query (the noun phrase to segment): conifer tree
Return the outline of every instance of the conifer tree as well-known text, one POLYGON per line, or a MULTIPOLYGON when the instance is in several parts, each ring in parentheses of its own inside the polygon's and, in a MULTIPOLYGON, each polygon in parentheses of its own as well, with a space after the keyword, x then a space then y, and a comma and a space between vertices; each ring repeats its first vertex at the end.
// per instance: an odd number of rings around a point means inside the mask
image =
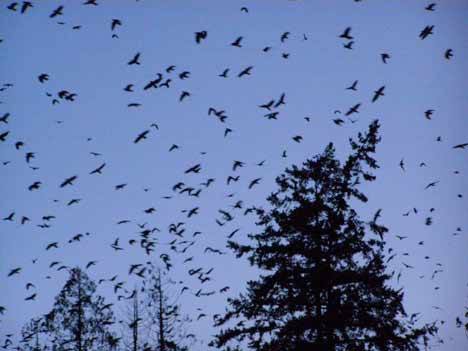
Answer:
POLYGON ((187 340, 186 336, 185 326, 188 321, 181 313, 180 308, 176 298, 170 294, 169 281, 163 277, 161 271, 155 266, 151 264, 148 270, 148 276, 145 278, 142 290, 145 294, 145 307, 144 311, 148 335, 148 345, 154 345, 150 350, 159 351, 188 351, 187 344, 193 340, 187 340))
MULTIPOLYGON (((44 335, 47 340, 47 349, 58 351, 72 350, 76 351, 115 350, 116 346, 116 339, 110 330, 110 326, 114 323, 112 304, 105 304, 104 298, 96 294, 96 284, 79 268, 73 268, 67 281, 61 291, 55 299, 55 302, 51 311, 39 319, 31 321, 25 330, 25 334, 28 330, 38 331, 44 335)), ((34 342, 34 336, 29 343, 34 342)))
POLYGON ((247 255, 251 264, 263 270, 258 280, 248 282, 247 293, 229 301, 229 307, 224 315, 215 321, 215 326, 222 328, 211 344, 219 349, 233 350, 230 345, 259 351, 336 350, 418 350, 421 343, 427 346, 429 337, 438 331, 434 323, 416 327, 413 320, 407 317, 402 302, 403 292, 392 287, 384 262, 385 236, 389 230, 378 222, 380 209, 368 223, 362 220, 351 206, 354 201, 367 202, 367 196, 358 189, 361 182, 376 180, 371 171, 379 168, 373 155, 380 138, 378 121, 373 121, 365 134, 359 133, 357 140, 350 139, 351 152, 343 164, 336 158, 334 146, 330 143, 322 153, 306 161, 301 167, 293 166, 275 180, 280 190, 268 196, 271 210, 257 209, 258 223, 263 229, 262 233, 249 235, 251 244, 228 243, 238 257, 247 255))

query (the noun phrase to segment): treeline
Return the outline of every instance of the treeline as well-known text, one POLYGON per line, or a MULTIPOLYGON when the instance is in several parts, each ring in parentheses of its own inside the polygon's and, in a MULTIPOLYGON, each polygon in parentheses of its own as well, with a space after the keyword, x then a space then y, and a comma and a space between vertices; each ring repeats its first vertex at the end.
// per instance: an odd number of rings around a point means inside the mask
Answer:
MULTIPOLYGON (((120 295, 119 300, 124 300, 122 311, 116 319, 114 303, 106 303, 105 298, 97 293, 97 284, 91 280, 84 270, 77 267, 70 269, 68 280, 58 295, 50 312, 38 318, 34 318, 22 329, 20 345, 20 350, 30 351, 51 350, 61 351, 70 350, 84 351, 99 350, 187 351, 194 340, 194 334, 186 333, 186 324, 188 318, 181 315, 179 306, 171 291, 170 282, 155 265, 149 263, 145 268, 146 274, 140 285, 130 292, 126 292, 128 296, 120 295)), ((118 283, 113 287, 116 292, 121 289, 118 283)))
MULTIPOLYGON (((417 314, 407 315, 402 303, 403 291, 394 287, 391 280, 395 272, 387 272, 385 252, 385 238, 389 230, 379 222, 380 210, 368 221, 362 220, 351 206, 352 201, 367 202, 367 196, 359 190, 360 183, 375 181, 373 171, 379 167, 373 156, 380 138, 378 121, 373 121, 365 133, 359 133, 356 140, 350 140, 351 152, 343 163, 336 158, 334 146, 330 143, 322 153, 308 160, 300 166, 292 166, 276 179, 278 190, 269 196, 270 210, 256 209, 260 233, 248 235, 249 243, 227 242, 237 257, 247 256, 249 261, 263 272, 256 281, 248 281, 246 293, 228 300, 227 312, 214 318, 215 335, 209 345, 218 350, 295 351, 306 350, 418 350, 422 347, 428 347, 439 329, 437 323, 419 324, 417 314)), ((43 317, 33 320, 23 329, 22 350, 136 350, 153 351, 189 350, 194 334, 187 334, 178 304, 169 301, 159 272, 153 267, 145 273, 144 288, 136 289, 129 297, 127 320, 122 323, 124 333, 117 335, 112 304, 106 304, 104 298, 96 294, 96 285, 78 267, 71 270, 69 279, 56 300, 52 311, 43 317)))

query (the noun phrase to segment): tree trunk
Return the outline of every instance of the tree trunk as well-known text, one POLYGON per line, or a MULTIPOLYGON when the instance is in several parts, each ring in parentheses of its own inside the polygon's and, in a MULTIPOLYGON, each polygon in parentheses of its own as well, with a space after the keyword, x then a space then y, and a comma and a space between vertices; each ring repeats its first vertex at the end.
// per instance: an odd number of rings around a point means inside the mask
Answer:
POLYGON ((82 340, 83 327, 82 312, 82 306, 81 285, 81 273, 78 273, 78 322, 76 340, 77 338, 77 350, 79 351, 83 351, 82 340))
POLYGON ((134 314, 133 317, 133 351, 137 351, 138 349, 138 326, 139 322, 138 299, 137 290, 135 290, 134 304, 133 309, 134 314))
POLYGON ((158 270, 158 281, 157 285, 159 304, 159 317, 158 315, 159 323, 159 351, 165 351, 166 347, 165 346, 166 341, 165 343, 164 326, 165 328, 164 321, 164 311, 163 296, 161 282, 160 272, 158 270))

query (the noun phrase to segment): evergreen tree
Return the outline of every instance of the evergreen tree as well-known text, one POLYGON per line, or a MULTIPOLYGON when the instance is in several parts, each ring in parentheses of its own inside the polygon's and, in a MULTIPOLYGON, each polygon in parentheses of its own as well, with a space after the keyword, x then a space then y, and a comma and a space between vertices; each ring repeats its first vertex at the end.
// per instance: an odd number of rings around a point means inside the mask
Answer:
POLYGON ((374 121, 365 134, 358 133, 358 140, 350 139, 351 153, 343 164, 336 158, 333 144, 329 144, 321 154, 303 163, 302 167, 293 166, 275 180, 280 189, 268 197, 272 210, 257 209, 259 220, 257 224, 264 228, 262 233, 248 235, 253 244, 241 245, 232 241, 227 244, 236 252, 237 258, 247 254, 251 264, 258 267, 264 272, 257 281, 248 282, 247 294, 242 294, 237 298, 228 300, 230 306, 225 315, 215 320, 215 326, 220 327, 229 322, 241 319, 236 325, 220 330, 211 344, 229 351, 229 344, 246 345, 257 351, 318 350, 418 350, 421 342, 427 346, 428 338, 438 331, 434 323, 417 328, 406 314, 402 304, 403 292, 392 287, 389 281, 392 275, 385 273, 384 256, 384 237, 388 229, 377 223, 380 213, 380 209, 370 222, 363 222, 349 204, 356 200, 366 203, 367 197, 357 188, 361 182, 375 180, 372 170, 378 168, 377 162, 372 156, 380 139, 378 135, 379 123, 374 121))
POLYGON ((26 351, 40 351, 49 349, 50 342, 47 338, 47 330, 43 318, 33 318, 23 327, 21 331, 22 339, 20 342, 21 346, 21 350, 26 351))
POLYGON ((161 271, 151 264, 148 270, 148 276, 144 279, 142 290, 145 294, 144 303, 145 308, 144 310, 146 325, 148 332, 148 338, 147 345, 157 345, 147 350, 156 351, 188 351, 185 326, 188 319, 182 316, 177 299, 171 296, 169 286, 170 281, 163 279, 161 271))
MULTIPOLYGON (((105 304, 104 298, 96 294, 96 284, 79 268, 71 268, 69 278, 59 294, 56 298, 52 310, 47 314, 39 319, 40 332, 47 336, 49 346, 49 350, 63 351, 67 350, 82 351, 107 350, 116 348, 116 339, 110 330, 110 326, 114 323, 113 313, 111 309, 112 304, 105 304)), ((35 325, 33 320, 31 325, 35 325)))
POLYGON ((142 343, 142 339, 146 339, 142 335, 142 324, 144 317, 142 312, 144 307, 143 302, 141 298, 139 298, 139 288, 135 287, 130 297, 128 297, 123 315, 123 318, 120 322, 123 328, 122 332, 123 338, 122 336, 123 348, 125 350, 132 351, 136 351, 141 350, 140 345, 142 343))

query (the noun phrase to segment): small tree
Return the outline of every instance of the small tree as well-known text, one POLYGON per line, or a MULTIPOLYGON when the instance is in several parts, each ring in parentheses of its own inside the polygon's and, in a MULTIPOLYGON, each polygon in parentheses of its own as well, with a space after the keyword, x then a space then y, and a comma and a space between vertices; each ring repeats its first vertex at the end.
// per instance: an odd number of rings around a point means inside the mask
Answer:
POLYGON ((147 276, 143 283, 142 292, 145 292, 144 303, 144 310, 148 335, 147 345, 157 345, 149 349, 152 351, 186 351, 188 348, 184 339, 186 335, 185 330, 185 325, 188 319, 182 317, 179 305, 176 298, 170 296, 169 281, 163 279, 161 271, 153 265, 150 265, 147 276))
MULTIPOLYGON (((109 328, 115 322, 111 308, 111 304, 104 304, 104 298, 96 294, 96 284, 79 268, 72 268, 69 278, 56 299, 52 310, 44 316, 38 319, 34 319, 25 327, 23 335, 32 331, 36 334, 41 333, 46 336, 49 345, 44 349, 60 351, 70 350, 87 351, 116 349, 116 339, 109 328)), ((40 344, 38 339, 33 336, 28 345, 40 344)), ((27 350, 34 350, 33 347, 27 350)))
POLYGON ((370 171, 379 167, 372 155, 380 139, 378 135, 379 124, 375 120, 364 135, 359 133, 357 141, 350 139, 352 152, 343 165, 336 159, 333 145, 329 144, 323 153, 306 162, 300 167, 294 166, 276 179, 280 190, 270 195, 268 199, 272 208, 269 212, 258 208, 259 223, 265 230, 261 233, 249 236, 254 243, 250 245, 240 245, 232 241, 228 244, 236 253, 238 257, 248 254, 250 263, 265 271, 258 281, 249 281, 247 294, 228 300, 230 307, 224 316, 215 321, 215 326, 221 326, 234 319, 242 319, 236 325, 220 331, 211 345, 221 348, 236 340, 238 345, 244 343, 257 351, 337 350, 418 350, 420 341, 427 345, 428 335, 436 332, 436 325, 426 325, 420 328, 415 327, 406 315, 402 302, 403 293, 392 288, 388 282, 391 276, 385 273, 384 258, 384 236, 388 229, 377 223, 380 209, 369 223, 359 220, 357 213, 349 206, 352 199, 366 203, 367 197, 357 189, 362 180, 372 181, 376 178, 370 171))
POLYGON ((21 333, 22 339, 20 342, 21 346, 21 350, 28 351, 37 351, 48 350, 50 345, 51 345, 50 340, 47 340, 47 331, 45 323, 43 318, 33 318, 22 328, 21 333))
POLYGON ((125 350, 137 351, 140 350, 140 344, 142 343, 142 339, 144 339, 141 334, 142 324, 143 319, 142 317, 143 303, 138 294, 140 288, 135 288, 132 293, 132 294, 127 300, 125 308, 123 314, 123 320, 119 321, 122 323, 123 346, 125 350))

